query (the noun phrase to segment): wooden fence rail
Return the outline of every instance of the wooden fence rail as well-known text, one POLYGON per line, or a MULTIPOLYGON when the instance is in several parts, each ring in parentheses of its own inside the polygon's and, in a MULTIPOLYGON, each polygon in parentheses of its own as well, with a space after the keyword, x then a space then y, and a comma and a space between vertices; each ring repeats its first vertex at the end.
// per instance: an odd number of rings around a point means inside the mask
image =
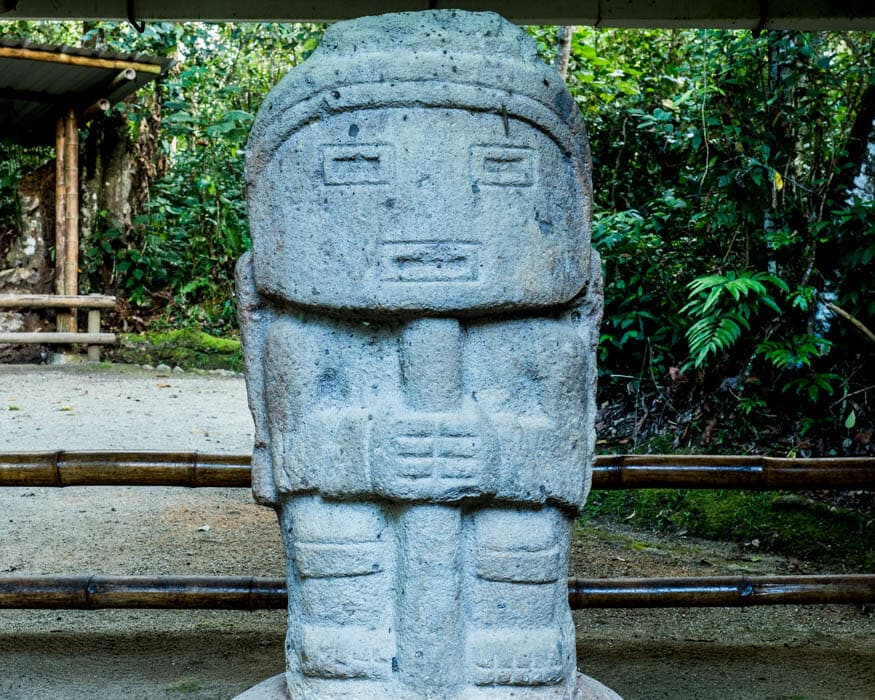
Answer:
MULTIPOLYGON (((58 332, 0 332, 0 344, 86 344, 88 361, 100 361, 100 345, 116 343, 116 334, 100 332, 101 320, 101 309, 115 308, 117 299, 113 296, 100 295, 56 294, 1 294, 0 299, 0 309, 19 308, 49 308, 66 309, 70 312, 66 314, 59 313, 57 319, 58 332), (79 333, 76 311, 82 308, 88 309, 86 333, 79 333)), ((65 272, 72 289, 75 287, 75 263, 72 269, 65 272)), ((71 264, 68 260, 65 264, 69 268, 71 264)), ((58 268, 57 274, 61 274, 62 270, 58 268)))
POLYGON ((593 477, 593 488, 606 489, 677 488, 755 490, 875 489, 875 458, 780 458, 756 456, 684 455, 601 455, 596 458, 593 477))
MULTIPOLYGON (((115 608, 258 610, 285 608, 287 603, 286 582, 281 578, 172 576, 133 577, 88 575, 72 576, 0 577, 0 609, 72 609, 89 610, 115 608)), ((854 604, 859 605, 875 603, 875 575, 817 576, 583 579, 574 577, 568 580, 569 602, 571 609, 600 608, 737 607, 764 605, 854 604)))
POLYGON ((67 309, 74 308, 111 309, 115 308, 117 301, 116 297, 104 295, 71 295, 49 294, 0 294, 0 308, 63 308, 67 309))
MULTIPOLYGON (((657 488, 775 490, 848 489, 875 489, 875 458, 784 459, 752 456, 670 455, 604 455, 596 458, 593 473, 593 488, 598 490, 657 488)), ((250 485, 250 455, 216 455, 193 452, 100 452, 58 451, 48 452, 0 453, 0 486, 21 487, 53 486, 120 485, 208 487, 246 487, 250 485)))
POLYGON ((214 487, 248 487, 250 483, 250 455, 213 455, 194 452, 60 452, 0 453, 0 486, 32 487, 43 486, 57 487, 94 485, 214 487))

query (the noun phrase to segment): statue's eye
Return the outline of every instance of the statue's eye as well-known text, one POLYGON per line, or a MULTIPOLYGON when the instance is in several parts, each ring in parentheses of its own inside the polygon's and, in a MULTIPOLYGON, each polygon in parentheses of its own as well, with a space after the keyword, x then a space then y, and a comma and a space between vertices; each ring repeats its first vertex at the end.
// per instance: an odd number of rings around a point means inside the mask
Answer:
POLYGON ((391 181, 393 146, 386 144, 349 144, 347 145, 326 145, 322 146, 323 168, 323 180, 326 185, 345 185, 386 184, 391 181))
POLYGON ((533 152, 531 148, 519 146, 505 146, 475 145, 470 148, 470 173, 472 182, 481 185, 489 185, 509 187, 527 187, 533 185, 534 181, 533 152))

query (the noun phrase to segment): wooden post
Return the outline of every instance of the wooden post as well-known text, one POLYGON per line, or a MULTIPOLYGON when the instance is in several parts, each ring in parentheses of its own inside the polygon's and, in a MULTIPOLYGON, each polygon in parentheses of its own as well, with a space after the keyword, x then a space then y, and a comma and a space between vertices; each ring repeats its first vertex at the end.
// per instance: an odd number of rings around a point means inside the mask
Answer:
MULTIPOLYGON (((66 257, 64 265, 65 289, 65 294, 73 296, 78 295, 79 215, 78 137, 78 122, 75 111, 72 107, 67 110, 65 130, 65 140, 66 152, 65 165, 66 175, 65 179, 66 195, 66 257)), ((74 309, 70 309, 67 321, 67 331, 75 333, 78 329, 78 312, 74 309)))
MULTIPOLYGON (((90 309, 88 312, 88 318, 87 331, 89 335, 100 333, 100 321, 101 313, 99 309, 90 309)), ((87 348, 87 358, 89 362, 100 362, 100 345, 89 345, 87 348)))

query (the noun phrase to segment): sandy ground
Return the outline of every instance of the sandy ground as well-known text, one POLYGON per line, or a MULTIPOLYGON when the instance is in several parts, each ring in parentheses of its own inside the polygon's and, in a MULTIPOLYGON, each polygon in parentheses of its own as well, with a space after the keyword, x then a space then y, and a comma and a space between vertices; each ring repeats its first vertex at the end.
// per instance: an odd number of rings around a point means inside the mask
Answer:
MULTIPOLYGON (((851 606, 784 606, 752 609, 577 611, 579 667, 628 698, 808 698, 875 699, 875 615, 851 606)), ((283 612, 161 611, 135 610, 85 612, 0 610, 0 699, 228 698, 280 670, 285 622, 283 612)), ((271 511, 256 506, 244 489, 80 488, 59 489, 0 489, 0 574, 208 574, 282 576, 280 535, 271 511)), ((67 449, 146 449, 241 453, 250 449, 252 428, 241 377, 153 372, 130 368, 45 367, 0 367, 0 451, 67 449)), ((720 543, 668 538, 607 525, 580 528, 574 542, 572 574, 582 576, 705 575, 789 573, 798 571, 798 563, 720 543)), ((816 572, 802 563, 803 573, 816 572)))

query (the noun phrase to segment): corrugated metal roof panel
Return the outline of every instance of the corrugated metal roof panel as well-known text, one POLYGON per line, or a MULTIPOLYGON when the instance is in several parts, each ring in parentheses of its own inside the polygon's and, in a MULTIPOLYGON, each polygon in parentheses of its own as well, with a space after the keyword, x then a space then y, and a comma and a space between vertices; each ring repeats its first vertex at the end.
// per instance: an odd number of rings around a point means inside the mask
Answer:
POLYGON ((87 48, 40 44, 28 41, 0 38, 0 138, 20 143, 52 143, 54 136, 56 118, 69 106, 83 110, 103 98, 117 103, 150 81, 163 75, 173 63, 172 59, 144 54, 125 54, 87 48), (124 68, 134 68, 135 79, 117 81, 124 68), (88 65, 77 64, 82 58, 88 65))

